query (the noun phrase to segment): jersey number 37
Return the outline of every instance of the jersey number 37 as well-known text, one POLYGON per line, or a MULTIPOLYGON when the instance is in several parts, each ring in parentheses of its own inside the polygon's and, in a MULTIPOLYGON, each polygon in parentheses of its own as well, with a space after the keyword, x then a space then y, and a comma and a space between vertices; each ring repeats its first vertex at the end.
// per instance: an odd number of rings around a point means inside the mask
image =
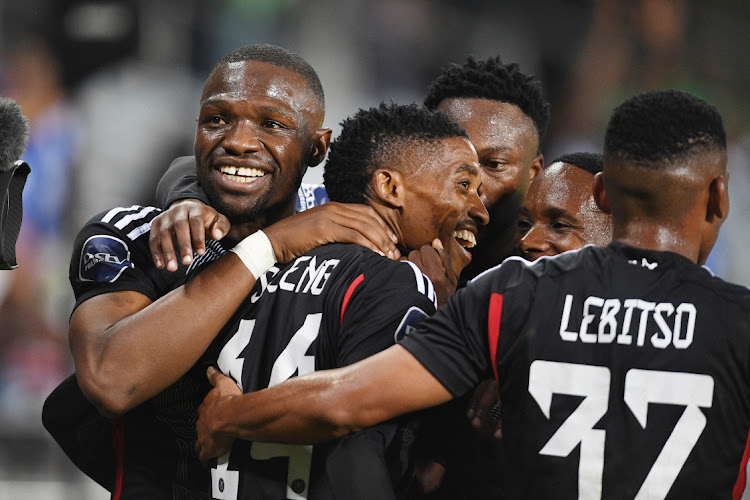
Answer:
MULTIPOLYGON (((607 412, 611 377, 607 367, 536 360, 531 364, 528 389, 543 413, 549 419, 553 394, 572 395, 585 398, 561 425, 540 451, 541 455, 566 457, 580 444, 580 455, 578 479, 579 499, 601 499, 605 448, 605 430, 593 428, 607 412)), ((706 417, 698 407, 710 408, 713 400, 714 382, 712 377, 700 374, 634 369, 630 369, 625 376, 624 400, 642 428, 646 429, 649 403, 685 406, 685 408, 636 495, 635 500, 665 498, 706 425, 706 417)))

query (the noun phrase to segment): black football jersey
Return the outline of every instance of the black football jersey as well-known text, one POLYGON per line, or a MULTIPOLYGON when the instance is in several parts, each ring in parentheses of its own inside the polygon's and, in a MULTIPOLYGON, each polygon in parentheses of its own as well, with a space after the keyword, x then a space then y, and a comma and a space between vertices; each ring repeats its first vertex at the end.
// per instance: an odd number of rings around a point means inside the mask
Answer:
POLYGON ((708 270, 675 253, 650 251, 615 243, 606 248, 589 247, 531 263, 513 258, 478 277, 401 343, 456 396, 465 393, 491 372, 498 378, 503 411, 504 472, 507 498, 650 498, 741 498, 745 489, 750 423, 750 290, 713 277, 708 270))
MULTIPOLYGON (((109 428, 99 422, 103 419, 94 407, 64 408, 56 415, 52 407, 44 409, 51 419, 77 417, 67 432, 76 436, 54 436, 75 463, 88 463, 98 467, 96 460, 78 460, 77 456, 85 457, 92 452, 91 443, 97 440, 114 443, 113 456, 101 456, 101 463, 116 464, 116 471, 83 470, 91 476, 114 486, 113 494, 121 499, 160 498, 187 500, 206 498, 210 484, 208 471, 202 467, 194 451, 196 410, 210 387, 205 378, 205 370, 201 364, 177 382, 153 398, 114 420, 109 428)), ((216 241, 207 241, 207 253, 197 258, 189 268, 182 266, 175 272, 155 269, 148 245, 151 220, 160 213, 159 208, 136 206, 116 208, 93 217, 76 236, 69 274, 77 305, 97 295, 116 291, 136 291, 156 300, 181 284, 225 251, 216 241)), ((71 399, 80 390, 75 383, 57 389, 68 392, 68 398, 56 397, 59 401, 71 399)), ((66 432, 60 425, 55 433, 66 432)))
MULTIPOLYGON (((435 310, 436 298, 432 283, 409 261, 394 262, 356 245, 331 244, 313 250, 285 266, 274 266, 264 275, 230 322, 223 329, 206 355, 227 375, 233 377, 244 392, 251 392, 278 384, 294 376, 351 364, 392 346, 397 337, 435 310)), ((329 485, 333 478, 325 471, 333 444, 318 446, 302 446, 237 440, 230 452, 215 463, 212 469, 212 496, 218 499, 261 498, 316 499, 332 498, 331 490, 351 491, 350 485, 340 488, 329 485)), ((381 456, 392 438, 392 429, 383 434, 365 436, 369 443, 379 442, 381 456)), ((358 444, 349 439, 350 449, 359 449, 358 444)))

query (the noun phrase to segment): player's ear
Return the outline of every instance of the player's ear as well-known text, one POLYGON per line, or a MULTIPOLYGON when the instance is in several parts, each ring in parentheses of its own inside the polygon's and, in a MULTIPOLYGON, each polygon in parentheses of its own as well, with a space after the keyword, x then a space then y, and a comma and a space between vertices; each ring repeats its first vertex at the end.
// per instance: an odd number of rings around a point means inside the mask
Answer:
POLYGON ((399 208, 403 207, 404 201, 404 179, 400 172, 393 170, 379 169, 374 172, 371 180, 370 189, 372 197, 384 205, 394 208, 399 208))
POLYGON ((712 222, 714 218, 724 219, 727 217, 729 210, 729 195, 727 187, 727 180, 723 174, 717 178, 713 179, 709 186, 709 195, 706 214, 706 222, 712 222))
POLYGON ((529 183, 534 180, 535 177, 543 170, 544 164, 544 158, 542 154, 538 154, 534 159, 531 164, 529 172, 529 183))
POLYGON ((611 213, 611 209, 606 193, 604 185, 604 181, 603 172, 598 172, 600 173, 595 174, 594 180, 594 184, 593 191, 594 199, 598 207, 605 213, 609 214, 611 213))
POLYGON ((320 129, 315 131, 312 149, 309 157, 308 164, 309 167, 313 167, 318 165, 325 159, 329 146, 333 130, 325 128, 327 129, 320 129))

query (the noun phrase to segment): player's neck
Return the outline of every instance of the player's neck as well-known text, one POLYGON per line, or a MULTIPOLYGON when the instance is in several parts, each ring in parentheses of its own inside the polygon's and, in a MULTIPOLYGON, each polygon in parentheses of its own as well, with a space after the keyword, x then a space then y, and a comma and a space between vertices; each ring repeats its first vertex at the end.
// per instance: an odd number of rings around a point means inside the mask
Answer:
POLYGON ((263 229, 279 221, 295 214, 296 197, 290 202, 267 207, 262 214, 259 215, 250 221, 238 223, 232 222, 230 229, 226 236, 239 241, 259 230, 263 229))
POLYGON ((398 246, 407 247, 401 226, 400 217, 400 212, 396 209, 383 205, 375 201, 370 200, 369 204, 373 207, 380 217, 385 223, 388 228, 395 234, 398 240, 398 246))
POLYGON ((668 251, 676 253, 685 257, 698 264, 699 262, 701 243, 700 235, 685 227, 677 224, 669 225, 652 223, 641 221, 624 224, 615 224, 613 231, 613 240, 621 242, 637 248, 660 251, 668 251))

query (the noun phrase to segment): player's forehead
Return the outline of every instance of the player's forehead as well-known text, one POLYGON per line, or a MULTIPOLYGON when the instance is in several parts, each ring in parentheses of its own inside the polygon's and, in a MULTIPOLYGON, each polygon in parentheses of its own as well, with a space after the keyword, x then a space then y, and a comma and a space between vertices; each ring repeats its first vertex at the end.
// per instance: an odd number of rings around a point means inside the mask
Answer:
POLYGON ((527 209, 540 211, 545 209, 554 208, 564 209, 573 213, 579 213, 593 193, 594 176, 587 172, 575 166, 560 162, 555 162, 538 174, 529 187, 524 205, 527 209))
POLYGON ((303 76, 293 71, 268 63, 256 61, 239 61, 220 65, 213 70, 206 82, 201 98, 201 106, 219 103, 240 103, 247 105, 270 106, 302 114, 311 114, 322 113, 321 103, 303 76))
POLYGON ((426 141, 420 140, 413 141, 407 149, 411 149, 411 165, 415 173, 427 179, 431 177, 435 180, 444 181, 463 172, 470 176, 476 177, 480 176, 478 160, 475 148, 467 138, 458 136, 426 141))
POLYGON ((482 98, 450 98, 441 102, 438 108, 459 124, 468 134, 480 157, 498 151, 524 156, 536 154, 538 147, 538 135, 533 120, 522 111, 517 105, 502 101, 482 98))

